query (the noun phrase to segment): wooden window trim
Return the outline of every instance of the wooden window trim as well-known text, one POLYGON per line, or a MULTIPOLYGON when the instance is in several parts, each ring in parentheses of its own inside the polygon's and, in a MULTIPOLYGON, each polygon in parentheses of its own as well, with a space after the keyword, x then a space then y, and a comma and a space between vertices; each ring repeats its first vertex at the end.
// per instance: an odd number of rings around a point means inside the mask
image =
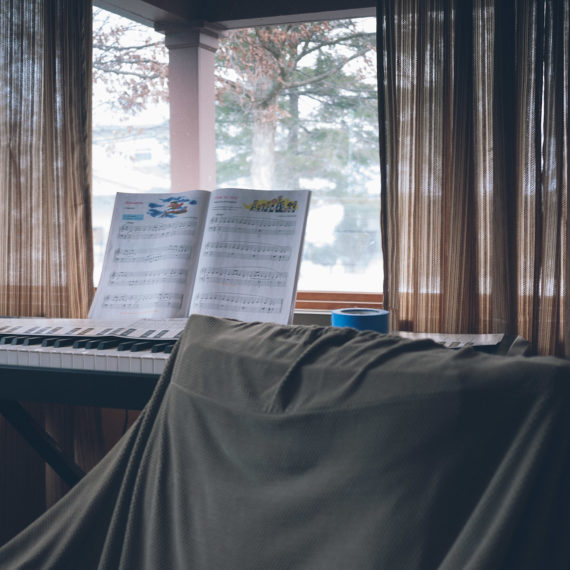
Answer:
POLYGON ((295 310, 301 310, 328 311, 336 309, 351 307, 365 307, 379 309, 383 309, 383 297, 382 293, 333 292, 309 291, 298 291, 295 306, 295 310))

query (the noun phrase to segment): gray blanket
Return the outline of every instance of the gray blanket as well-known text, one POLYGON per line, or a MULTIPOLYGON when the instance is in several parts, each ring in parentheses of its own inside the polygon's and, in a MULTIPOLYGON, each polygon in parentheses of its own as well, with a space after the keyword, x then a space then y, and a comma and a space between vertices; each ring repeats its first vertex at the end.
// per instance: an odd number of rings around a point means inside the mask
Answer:
POLYGON ((0 569, 61 569, 206 570, 251 569, 363 570, 570 569, 570 363, 559 359, 491 356, 468 349, 454 352, 427 341, 408 341, 395 336, 344 329, 247 323, 193 315, 152 398, 136 423, 99 465, 49 511, 0 550, 0 569))

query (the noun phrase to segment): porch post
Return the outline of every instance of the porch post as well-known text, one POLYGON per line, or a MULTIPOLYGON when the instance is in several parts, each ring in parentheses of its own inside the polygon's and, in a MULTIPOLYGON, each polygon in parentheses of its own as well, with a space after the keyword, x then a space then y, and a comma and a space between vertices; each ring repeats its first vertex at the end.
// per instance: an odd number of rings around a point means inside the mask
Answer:
POLYGON ((197 189, 212 190, 216 185, 215 144, 215 84, 214 75, 215 55, 221 30, 212 25, 204 24, 199 26, 177 27, 169 27, 165 28, 165 42, 169 52, 170 133, 171 177, 171 188, 173 192, 197 189))

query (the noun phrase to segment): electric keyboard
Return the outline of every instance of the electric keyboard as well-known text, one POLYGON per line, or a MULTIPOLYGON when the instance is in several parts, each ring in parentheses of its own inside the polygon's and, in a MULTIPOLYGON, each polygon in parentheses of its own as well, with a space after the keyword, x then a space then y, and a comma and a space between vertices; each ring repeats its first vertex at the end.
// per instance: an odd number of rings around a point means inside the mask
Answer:
POLYGON ((159 321, 144 319, 130 323, 122 323, 84 319, 2 319, 0 321, 0 399, 30 402, 53 402, 93 406, 143 409, 170 356, 170 352, 185 326, 186 319, 159 321))
POLYGON ((0 344, 0 398, 31 402, 50 402, 92 406, 134 409, 142 409, 148 400, 169 357, 172 344, 160 352, 152 352, 153 346, 159 346, 153 343, 144 350, 140 349, 135 352, 113 348, 76 348, 70 347, 0 344))
POLYGON ((0 335, 0 365, 14 367, 50 368, 62 370, 121 372, 135 374, 146 374, 161 375, 175 341, 154 340, 150 341, 123 341, 113 338, 97 338, 89 337, 78 339, 67 337, 49 337, 0 335))
POLYGON ((20 403, 35 402, 131 409, 142 409, 147 403, 164 368, 176 341, 184 327, 186 319, 159 321, 140 320, 133 323, 106 322, 83 319, 14 319, 0 318, 0 412, 20 434, 71 487, 84 475, 20 403))

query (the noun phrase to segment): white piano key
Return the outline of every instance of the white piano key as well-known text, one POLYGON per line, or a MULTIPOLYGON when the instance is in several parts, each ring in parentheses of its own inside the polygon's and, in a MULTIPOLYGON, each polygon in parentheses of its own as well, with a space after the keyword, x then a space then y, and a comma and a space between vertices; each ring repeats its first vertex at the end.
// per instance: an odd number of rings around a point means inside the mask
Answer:
POLYGON ((13 365, 17 365, 18 361, 18 347, 13 345, 2 345, 4 353, 4 357, 6 361, 6 364, 13 365))
POLYGON ((93 368, 95 370, 101 371, 106 369, 106 357, 103 351, 96 350, 95 348, 92 352, 92 356, 93 368))
POLYGON ((19 346, 14 347, 16 350, 17 360, 18 366, 29 366, 29 351, 27 346, 17 345, 19 346))
POLYGON ((147 352, 141 354, 141 372, 147 374, 152 374, 154 369, 153 361, 155 360, 156 353, 147 352))
POLYGON ((137 374, 143 373, 142 372, 140 353, 138 352, 134 353, 131 353, 131 357, 129 363, 130 368, 129 372, 137 374))
POLYGON ((106 362, 105 366, 105 370, 114 372, 118 371, 119 367, 119 353, 115 349, 108 351, 104 351, 109 353, 105 355, 106 362))
POLYGON ((43 347, 39 346, 40 347, 33 347, 28 353, 28 365, 31 366, 36 366, 34 367, 40 366, 40 361, 41 353, 45 350, 43 347))
POLYGON ((49 347, 48 350, 40 355, 40 367, 57 368, 62 368, 61 359, 61 354, 62 348, 54 349, 56 348, 49 347))
POLYGON ((7 364, 8 358, 8 353, 6 345, 0 345, 0 364, 7 364))
POLYGON ((61 363, 61 367, 65 369, 72 369, 73 365, 74 351, 77 350, 70 347, 67 347, 60 349, 61 363))
POLYGON ((95 370, 95 349, 80 349, 84 351, 82 358, 83 369, 88 370, 95 370))
POLYGON ((118 364, 119 368, 118 369, 119 372, 124 372, 129 373, 131 370, 131 364, 130 362, 132 353, 126 351, 122 351, 123 354, 120 357, 118 364))
POLYGON ((113 349, 98 350, 95 357, 95 361, 96 369, 99 370, 111 371, 114 372, 119 371, 119 360, 125 353, 124 351, 120 352, 113 348, 113 349))
POLYGON ((153 369, 152 373, 160 375, 163 371, 170 355, 168 354, 163 353, 159 353, 160 357, 155 359, 154 360, 153 365, 153 369))
POLYGON ((18 348, 11 345, 8 345, 7 352, 7 364, 12 365, 17 365, 18 361, 18 355, 17 350, 14 349, 18 348))

